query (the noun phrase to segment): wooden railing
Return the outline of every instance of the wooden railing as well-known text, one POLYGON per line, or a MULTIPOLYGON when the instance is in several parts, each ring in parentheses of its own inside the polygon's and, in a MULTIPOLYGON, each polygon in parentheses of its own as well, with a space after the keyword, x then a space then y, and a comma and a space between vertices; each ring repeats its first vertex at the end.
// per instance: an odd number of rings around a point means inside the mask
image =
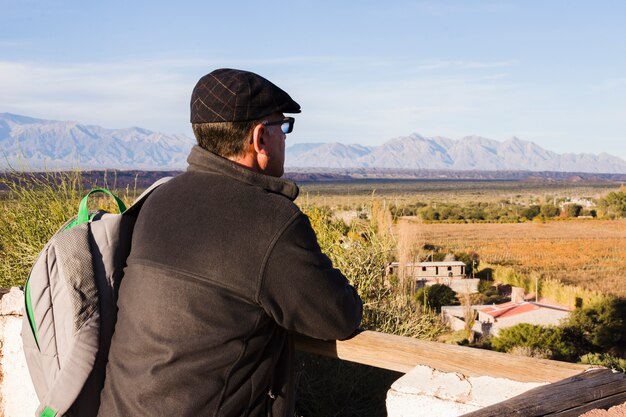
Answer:
POLYGON ((616 373, 604 368, 590 370, 575 376, 547 385, 536 388, 508 400, 465 415, 464 417, 490 417, 513 416, 525 416, 529 417, 544 416, 574 417, 595 409, 605 409, 626 402, 626 377, 620 373, 616 373))
POLYGON ((340 359, 405 373, 420 364, 444 372, 456 372, 469 377, 488 376, 522 382, 550 383, 531 390, 526 393, 467 415, 474 417, 501 416, 576 416, 595 408, 604 408, 626 402, 626 375, 603 368, 596 368, 586 365, 516 356, 497 352, 415 339, 370 331, 362 331, 350 339, 341 341, 322 341, 299 336, 296 340, 296 348, 301 351, 340 359))
POLYGON ((514 356, 498 352, 434 342, 370 331, 364 331, 347 340, 341 341, 323 341, 302 337, 296 338, 296 348, 301 351, 322 355, 405 373, 419 365, 425 365, 443 372, 457 372, 467 376, 489 376, 509 379, 521 382, 555 382, 582 373, 591 366, 556 361, 514 356))

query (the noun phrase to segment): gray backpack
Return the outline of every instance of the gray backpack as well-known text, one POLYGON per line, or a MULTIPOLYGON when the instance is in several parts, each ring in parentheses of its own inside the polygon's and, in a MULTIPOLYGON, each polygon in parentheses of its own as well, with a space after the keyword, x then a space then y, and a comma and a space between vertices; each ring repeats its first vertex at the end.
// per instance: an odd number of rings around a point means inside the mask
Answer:
POLYGON ((64 416, 91 417, 97 415, 104 380, 109 349, 117 314, 116 302, 117 294, 131 243, 132 234, 137 214, 146 198, 157 187, 171 178, 163 178, 155 183, 139 197, 133 205, 126 210, 122 201, 105 189, 94 189, 81 200, 77 216, 64 225, 47 243, 33 266, 25 287, 25 312, 22 331, 22 336, 27 364, 40 403, 35 416, 44 417, 64 416), (102 210, 90 213, 87 207, 88 196, 96 192, 105 192, 114 198, 121 214, 112 214, 102 210))

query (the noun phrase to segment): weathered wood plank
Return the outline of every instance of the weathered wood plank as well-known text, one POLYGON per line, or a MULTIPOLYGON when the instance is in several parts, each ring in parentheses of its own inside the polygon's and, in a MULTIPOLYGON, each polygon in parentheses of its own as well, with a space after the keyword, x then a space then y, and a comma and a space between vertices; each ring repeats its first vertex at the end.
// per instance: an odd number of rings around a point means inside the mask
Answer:
POLYGON ((468 376, 488 376, 508 379, 521 382, 555 382, 578 374, 590 368, 589 366, 556 361, 514 356, 507 354, 491 351, 427 341, 370 331, 363 331, 350 339, 342 341, 323 341, 300 336, 296 337, 296 348, 300 351, 322 355, 405 373, 421 364, 445 372, 456 372, 468 376))
POLYGON ((508 400, 465 415, 462 417, 491 417, 510 416, 533 417, 545 416, 556 417, 573 417, 597 408, 606 408, 626 402, 626 375, 606 369, 593 369, 558 382, 536 388, 508 400))
POLYGON ((559 412, 547 415, 550 417, 563 417, 578 416, 592 410, 599 409, 608 409, 613 406, 620 405, 626 403, 626 394, 622 393, 617 395, 599 399, 599 400, 577 407, 571 409, 563 412, 559 412))

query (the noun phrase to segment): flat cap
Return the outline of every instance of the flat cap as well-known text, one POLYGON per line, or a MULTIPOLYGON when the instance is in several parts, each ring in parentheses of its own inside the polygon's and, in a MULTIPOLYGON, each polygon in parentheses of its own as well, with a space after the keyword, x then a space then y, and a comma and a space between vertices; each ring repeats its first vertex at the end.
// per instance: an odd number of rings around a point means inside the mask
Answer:
POLYGON ((191 123, 235 122, 257 120, 276 112, 289 113, 300 113, 300 105, 296 102, 284 91, 268 80, 252 72, 234 69, 217 69, 202 77, 196 85, 192 93, 190 106, 191 110, 191 123))

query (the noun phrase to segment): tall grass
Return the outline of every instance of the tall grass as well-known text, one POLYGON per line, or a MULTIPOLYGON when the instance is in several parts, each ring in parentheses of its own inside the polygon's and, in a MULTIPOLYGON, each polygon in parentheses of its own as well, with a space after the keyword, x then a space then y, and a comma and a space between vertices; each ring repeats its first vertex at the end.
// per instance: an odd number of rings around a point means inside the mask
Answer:
POLYGON ((426 255, 424 249, 424 243, 420 231, 421 224, 409 222, 398 222, 396 228, 397 232, 397 248, 399 268, 399 284, 405 293, 413 288, 413 282, 415 274, 416 263, 422 260, 426 255))
POLYGON ((1 202, 0 231, 0 286, 5 287, 24 284, 31 267, 40 251, 55 231, 75 214, 83 191, 80 172, 67 172, 65 173, 48 173, 41 177, 22 174, 18 174, 0 180, 8 190, 1 202))
POLYGON ((539 297, 549 299, 559 304, 573 307, 587 306, 599 303, 606 299, 607 295, 594 291, 589 290, 572 285, 566 285, 557 280, 551 279, 544 279, 534 274, 525 274, 517 271, 510 267, 495 265, 484 262, 481 264, 482 270, 489 269, 492 271, 492 276, 495 281, 514 286, 524 288, 526 293, 535 292, 535 286, 538 285, 539 297))
MULTIPOLYGON (((31 268, 43 246, 62 225, 77 214, 79 202, 86 193, 88 188, 94 187, 99 184, 85 184, 80 170, 64 172, 49 172, 38 174, 29 174, 16 172, 0 177, 0 186, 5 189, 0 200, 0 287, 20 286, 24 285, 31 268)), ((112 209, 110 200, 96 198, 91 202, 90 207, 97 208, 112 209)), ((128 203, 136 192, 127 188, 120 197, 128 203)), ((108 186, 105 176, 105 183, 101 186, 108 186)))
MULTIPOLYGON (((348 226, 340 220, 334 219, 330 210, 317 207, 304 207, 303 211, 308 215, 315 230, 322 249, 355 287, 364 302, 364 313, 361 328, 393 334, 430 340, 434 340, 448 329, 436 313, 421 310, 406 289, 385 277, 385 268, 390 261, 397 259, 397 238, 393 235, 388 211, 380 201, 372 200, 371 205, 371 221, 354 221, 348 226)), ((391 384, 400 377, 399 373, 327 358, 300 354, 298 373, 299 375, 297 408, 299 416, 309 417, 344 416, 385 416, 385 396, 391 384)))
POLYGON ((447 330, 436 313, 421 310, 410 294, 410 289, 387 280, 385 276, 385 269, 388 263, 397 258, 397 242, 391 231, 391 221, 377 217, 388 215, 388 210, 377 210, 377 204, 372 204, 371 222, 354 221, 348 226, 340 220, 334 219, 329 209, 313 207, 304 208, 304 212, 308 215, 315 230, 322 250, 331 258, 335 267, 340 269, 356 289, 364 303, 364 317, 362 323, 363 328, 387 333, 432 340, 447 330))

